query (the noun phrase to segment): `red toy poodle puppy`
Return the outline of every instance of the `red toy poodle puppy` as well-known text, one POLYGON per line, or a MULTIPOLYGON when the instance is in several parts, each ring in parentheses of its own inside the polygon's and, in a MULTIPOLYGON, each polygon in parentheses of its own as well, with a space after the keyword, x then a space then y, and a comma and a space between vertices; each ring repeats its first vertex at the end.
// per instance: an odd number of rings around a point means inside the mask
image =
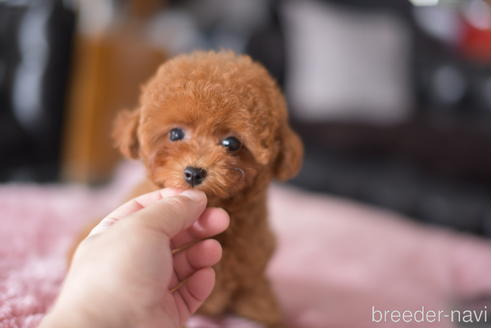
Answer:
POLYGON ((231 219, 230 227, 217 237, 223 248, 223 259, 216 266, 216 285, 211 295, 199 311, 203 314, 214 316, 229 312, 263 323, 268 327, 282 327, 282 321, 276 300, 265 273, 268 262, 274 251, 275 240, 267 221, 267 189, 272 179, 286 180, 296 175, 302 163, 303 146, 299 138, 289 127, 285 99, 266 69, 245 55, 236 55, 229 51, 214 52, 195 52, 191 54, 178 56, 164 63, 143 89, 139 106, 135 110, 122 112, 117 119, 113 136, 119 149, 126 157, 141 160, 146 168, 147 180, 137 187, 132 196, 165 187, 180 189, 195 188, 206 192, 209 206, 225 208, 231 219))

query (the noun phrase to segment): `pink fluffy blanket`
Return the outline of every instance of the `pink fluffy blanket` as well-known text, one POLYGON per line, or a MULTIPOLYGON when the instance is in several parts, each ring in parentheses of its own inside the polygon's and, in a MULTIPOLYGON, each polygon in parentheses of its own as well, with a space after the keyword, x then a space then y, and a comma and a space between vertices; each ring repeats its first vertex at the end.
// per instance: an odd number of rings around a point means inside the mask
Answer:
MULTIPOLYGON (((460 306, 460 302, 490 295, 490 242, 478 238, 445 230, 415 224, 395 214, 341 199, 313 194, 276 185, 270 193, 271 224, 278 236, 279 248, 268 270, 288 321, 292 327, 314 328, 374 327, 381 310, 415 311, 422 308, 447 311, 460 306)), ((0 328, 35 327, 55 298, 65 272, 65 254, 68 247, 87 220, 102 215, 117 205, 141 174, 139 169, 127 164, 121 168, 112 185, 96 190, 78 186, 4 185, 0 189, 0 328)), ((212 321, 194 316, 189 323, 189 327, 243 327, 253 328, 255 324, 236 318, 225 318, 220 321, 212 321)), ((422 327, 421 323, 380 321, 378 327, 422 327)), ((450 327, 450 321, 433 323, 432 327, 450 327)))

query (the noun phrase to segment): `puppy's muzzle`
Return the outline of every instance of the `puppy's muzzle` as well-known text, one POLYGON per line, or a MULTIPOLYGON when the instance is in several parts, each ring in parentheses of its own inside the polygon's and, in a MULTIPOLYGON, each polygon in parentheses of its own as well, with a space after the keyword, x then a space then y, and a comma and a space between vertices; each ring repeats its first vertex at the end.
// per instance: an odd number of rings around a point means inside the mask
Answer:
POLYGON ((184 178, 187 183, 193 187, 198 185, 201 184, 206 177, 207 175, 207 171, 201 168, 187 166, 184 170, 184 178))

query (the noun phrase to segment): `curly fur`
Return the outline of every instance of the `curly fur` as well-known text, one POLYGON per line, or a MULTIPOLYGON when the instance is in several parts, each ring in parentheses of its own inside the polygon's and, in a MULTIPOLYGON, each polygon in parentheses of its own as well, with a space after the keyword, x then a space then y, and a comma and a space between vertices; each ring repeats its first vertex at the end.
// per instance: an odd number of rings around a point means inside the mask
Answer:
POLYGON ((223 258, 215 268, 217 280, 213 293, 199 311, 205 314, 219 315, 229 311, 263 323, 270 327, 281 326, 281 318, 276 302, 265 275, 265 269, 274 250, 274 237, 267 226, 266 191, 271 179, 285 180, 294 176, 301 166, 303 149, 300 139, 289 127, 285 100, 275 82, 263 67, 246 56, 227 51, 215 52, 195 52, 191 54, 178 56, 162 65, 154 76, 143 88, 139 106, 135 110, 122 112, 117 119, 113 135, 117 146, 125 156, 142 161, 147 169, 148 180, 139 185, 132 196, 163 187, 186 189, 190 187, 184 180, 183 171, 186 166, 194 166, 206 169, 208 174, 203 183, 194 187, 207 193, 210 206, 224 207, 232 217, 229 229, 217 237, 223 247, 223 258), (231 154, 219 142, 229 136, 236 136, 244 145, 237 153, 231 154), (168 139, 169 130, 177 127, 182 128, 187 136, 182 140, 173 142, 168 139))

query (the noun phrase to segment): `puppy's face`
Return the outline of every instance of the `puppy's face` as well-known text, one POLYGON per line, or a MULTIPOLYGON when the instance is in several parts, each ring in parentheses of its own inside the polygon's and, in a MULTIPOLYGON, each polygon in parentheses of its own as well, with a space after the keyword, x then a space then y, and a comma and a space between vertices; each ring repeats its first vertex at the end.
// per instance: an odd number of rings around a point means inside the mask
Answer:
POLYGON ((249 142, 255 138, 256 132, 254 128, 245 123, 248 115, 247 111, 229 109, 224 107, 216 108, 210 108, 210 104, 205 104, 198 102, 193 98, 178 96, 155 103, 154 107, 147 107, 141 111, 139 135, 140 156, 145 163, 152 181, 159 186, 171 187, 181 189, 194 188, 204 191, 207 195, 222 198, 227 198, 252 185, 260 173, 269 172, 269 167, 258 162, 255 157, 255 145, 249 142))
POLYGON ((128 157, 139 158, 144 162, 151 180, 158 186, 182 189, 195 188, 203 191, 210 197, 226 199, 254 186, 264 186, 273 177, 284 180, 296 174, 300 166, 302 154, 302 146, 299 139, 288 126, 284 108, 275 108, 283 105, 283 98, 276 88, 256 90, 250 89, 248 93, 224 83, 215 83, 208 81, 187 81, 180 83, 174 79, 174 88, 158 75, 145 87, 139 109, 132 112, 124 112, 118 117, 114 136, 121 151, 128 157))

